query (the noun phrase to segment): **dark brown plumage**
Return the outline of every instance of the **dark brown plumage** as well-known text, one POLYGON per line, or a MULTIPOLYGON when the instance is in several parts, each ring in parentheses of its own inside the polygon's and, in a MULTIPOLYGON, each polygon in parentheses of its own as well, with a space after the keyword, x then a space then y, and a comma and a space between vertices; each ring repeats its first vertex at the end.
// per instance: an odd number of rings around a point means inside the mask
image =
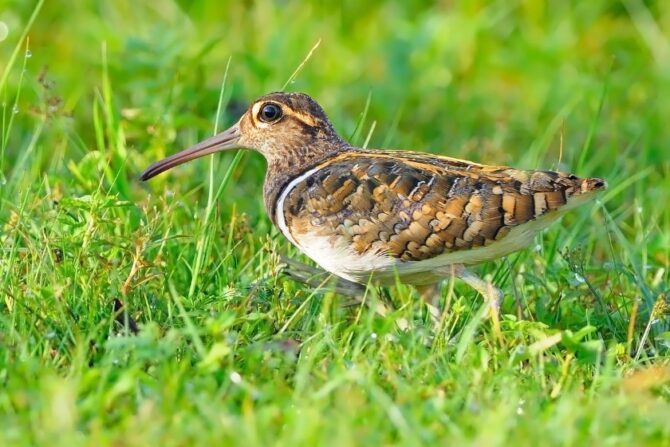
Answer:
POLYGON ((604 185, 600 180, 584 180, 578 177, 549 171, 522 171, 504 167, 489 167, 451 159, 408 152, 354 150, 339 154, 318 165, 319 169, 310 178, 294 187, 287 196, 284 208, 286 222, 292 233, 316 231, 324 236, 349 238, 354 251, 361 254, 371 250, 406 261, 417 261, 431 258, 443 253, 488 245, 505 237, 512 228, 560 208, 573 196, 600 188, 604 185))

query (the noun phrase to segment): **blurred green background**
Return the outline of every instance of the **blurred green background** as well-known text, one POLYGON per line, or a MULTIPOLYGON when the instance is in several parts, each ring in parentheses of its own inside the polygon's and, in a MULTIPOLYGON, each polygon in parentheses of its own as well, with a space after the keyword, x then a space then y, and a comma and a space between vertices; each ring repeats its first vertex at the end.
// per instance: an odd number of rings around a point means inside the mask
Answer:
POLYGON ((63 443, 128 445, 205 443, 311 445, 454 443, 458 445, 556 445, 668 443, 668 387, 670 223, 670 3, 660 0, 320 2, 264 1, 0 1, 0 244, 0 420, 2 445, 63 443), (483 319, 480 299, 457 283, 454 296, 444 291, 446 324, 434 333, 415 292, 405 286, 384 292, 398 308, 385 319, 366 308, 341 308, 334 296, 277 277, 279 252, 306 262, 271 226, 262 207, 263 160, 258 154, 215 156, 211 180, 208 160, 191 163, 142 185, 136 178, 149 163, 184 148, 237 120, 252 99, 281 88, 304 61, 287 90, 308 92, 325 108, 337 130, 354 144, 432 152, 485 163, 568 171, 607 178, 610 188, 597 202, 571 213, 537 240, 535 248, 482 267, 507 294, 500 329, 483 319), (134 337, 116 322, 110 305, 119 297, 142 330, 134 337), (410 320, 412 331, 398 331, 395 320, 410 320), (207 200, 221 186, 222 195, 213 203, 207 200))
MULTIPOLYGON (((224 122, 232 122, 253 98, 280 88, 316 42, 322 43, 288 89, 308 92, 322 104, 341 133, 350 136, 370 94, 369 120, 378 122, 369 145, 417 149, 527 167, 551 167, 557 164, 562 133, 564 167, 575 169, 604 95, 601 115, 584 161, 594 173, 603 174, 604 161, 632 174, 641 166, 657 165, 666 159, 668 134, 670 51, 664 30, 669 19, 661 1, 648 6, 637 0, 580 2, 467 1, 455 2, 233 2, 80 2, 66 7, 60 2, 46 2, 29 34, 32 57, 28 62, 24 89, 19 106, 22 115, 16 124, 24 130, 34 109, 44 111, 49 98, 59 97, 58 116, 68 116, 46 127, 79 136, 55 153, 63 156, 42 160, 35 168, 61 171, 68 159, 78 160, 94 146, 92 104, 101 93, 103 50, 107 59, 114 108, 122 125, 131 159, 127 170, 139 170, 158 153, 169 153, 211 131, 226 63, 231 58, 226 98, 231 98, 224 122), (40 72, 53 86, 47 91, 37 83, 40 72)), ((6 62, 35 3, 20 1, 1 8, 10 33, 2 43, 2 59, 6 62)), ((17 148, 26 132, 14 131, 10 147, 17 148)), ((7 153, 9 165, 20 155, 15 148, 7 153)), ((9 86, 15 84, 20 70, 13 70, 9 86)))

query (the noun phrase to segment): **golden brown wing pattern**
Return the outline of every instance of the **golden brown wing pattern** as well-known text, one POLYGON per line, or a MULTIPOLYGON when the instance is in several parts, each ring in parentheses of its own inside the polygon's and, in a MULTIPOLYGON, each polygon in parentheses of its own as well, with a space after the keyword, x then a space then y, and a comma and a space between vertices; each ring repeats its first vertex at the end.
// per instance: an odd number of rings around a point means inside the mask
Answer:
POLYGON ((314 173, 295 186, 284 199, 284 214, 287 225, 295 237, 310 232, 347 241, 358 254, 372 251, 385 254, 404 261, 417 261, 431 258, 444 253, 487 245, 506 236, 512 228, 565 205, 571 196, 606 187, 601 179, 582 179, 572 175, 548 171, 524 171, 506 167, 486 166, 449 158, 420 153, 393 151, 356 151, 343 153, 321 164, 314 173))

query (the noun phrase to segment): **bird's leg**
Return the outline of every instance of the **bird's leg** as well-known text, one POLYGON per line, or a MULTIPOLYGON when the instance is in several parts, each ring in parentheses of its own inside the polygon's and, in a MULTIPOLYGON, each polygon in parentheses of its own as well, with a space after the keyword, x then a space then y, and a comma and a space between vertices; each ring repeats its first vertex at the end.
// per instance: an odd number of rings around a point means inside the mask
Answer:
POLYGON ((491 310, 497 314, 503 299, 504 295, 502 291, 494 286, 489 282, 482 279, 480 277, 466 269, 463 265, 457 264, 445 267, 442 271, 447 275, 457 277, 473 288, 483 296, 487 303, 491 306, 491 310))
POLYGON ((384 303, 379 301, 372 304, 369 300, 365 300, 365 295, 366 287, 362 285, 337 277, 327 278, 331 274, 319 268, 313 267, 286 257, 282 255, 281 260, 286 266, 282 271, 288 277, 315 289, 331 290, 348 298, 343 304, 345 306, 367 304, 377 313, 382 316, 386 316, 389 312, 388 308, 384 303))
POLYGON ((463 271, 457 275, 458 277, 473 288, 483 296, 488 304, 491 306, 491 310, 497 314, 500 308, 500 306, 504 297, 502 290, 494 286, 489 282, 482 279, 466 269, 463 269, 463 271))
POLYGON ((281 261, 287 266, 281 271, 287 276, 299 282, 316 289, 321 288, 326 289, 330 289, 340 294, 358 301, 365 291, 365 287, 359 284, 336 277, 330 278, 331 274, 321 269, 282 256, 281 261))

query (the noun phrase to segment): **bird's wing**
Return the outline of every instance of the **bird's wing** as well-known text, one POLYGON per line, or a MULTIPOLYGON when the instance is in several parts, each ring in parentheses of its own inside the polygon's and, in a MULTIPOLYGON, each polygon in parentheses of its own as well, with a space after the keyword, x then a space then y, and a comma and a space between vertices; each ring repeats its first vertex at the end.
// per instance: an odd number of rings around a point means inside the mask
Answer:
POLYGON ((429 259, 444 253, 485 246, 505 237, 511 229, 564 206, 572 196, 606 187, 601 179, 583 179, 559 172, 518 170, 506 167, 486 166, 460 160, 413 152, 387 151, 353 151, 340 154, 322 163, 287 192, 283 205, 284 219, 296 241, 304 234, 326 236, 347 244, 357 253, 381 253, 405 261, 416 261, 429 259))

